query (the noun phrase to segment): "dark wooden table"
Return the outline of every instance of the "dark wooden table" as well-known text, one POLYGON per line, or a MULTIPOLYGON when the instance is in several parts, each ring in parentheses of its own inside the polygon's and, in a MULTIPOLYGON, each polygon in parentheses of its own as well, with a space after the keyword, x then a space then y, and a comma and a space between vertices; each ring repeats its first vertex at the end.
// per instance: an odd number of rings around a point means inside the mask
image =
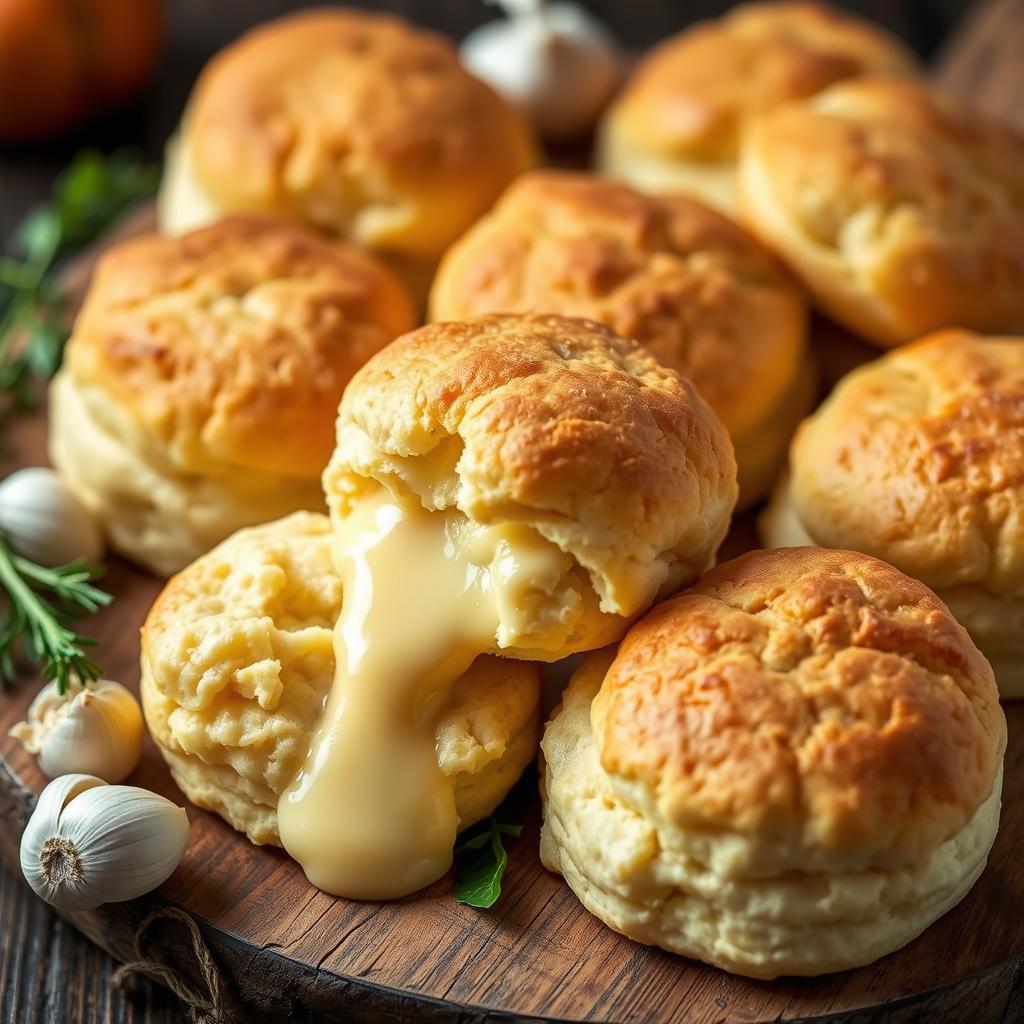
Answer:
MULTIPOLYGON (((0 868, 0 1023, 79 1024, 137 1022, 168 1024, 186 1019, 169 993, 146 983, 134 984, 130 1000, 110 988, 113 961, 33 897, 20 879, 0 868)), ((155 83, 133 107, 83 129, 75 137, 32 150, 0 150, 0 237, 4 237, 30 204, 48 191, 54 174, 83 144, 109 148, 128 141, 155 158, 172 128, 194 75, 208 55, 251 23, 299 5, 290 0, 171 0, 168 6, 168 32, 163 63, 155 83)), ((955 49, 944 60, 944 76, 986 109, 1024 120, 1024 64, 1014 79, 989 73, 995 51, 1024 55, 1024 0, 998 0, 974 6, 957 0, 864 0, 846 5, 859 8, 904 36, 926 57, 939 47, 959 17, 970 7, 965 25, 958 26, 955 49)), ((588 5, 612 25, 627 44, 639 48, 697 16, 713 13, 729 5, 711 0, 683 3, 673 0, 595 0, 588 5)), ((388 7, 423 23, 460 35, 489 16, 475 0, 396 0, 364 6, 388 7)))

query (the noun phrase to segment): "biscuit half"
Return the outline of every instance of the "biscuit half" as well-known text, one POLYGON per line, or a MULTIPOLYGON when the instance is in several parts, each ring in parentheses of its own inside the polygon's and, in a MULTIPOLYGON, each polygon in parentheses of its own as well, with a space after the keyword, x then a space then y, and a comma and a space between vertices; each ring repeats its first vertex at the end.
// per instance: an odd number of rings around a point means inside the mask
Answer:
POLYGON ((460 322, 431 324, 402 337, 368 362, 347 388, 338 413, 336 450, 322 478, 331 516, 342 520, 360 501, 384 488, 397 497, 472 525, 511 524, 533 531, 547 547, 558 572, 539 580, 510 630, 502 623, 493 653, 549 661, 611 642, 654 600, 693 580, 709 568, 727 529, 737 490, 735 460, 727 432, 687 379, 657 361, 637 344, 592 321, 559 316, 495 314, 460 322))
MULTIPOLYGON (((342 586, 331 557, 332 529, 326 515, 300 512, 278 521, 240 531, 173 578, 153 605, 142 631, 142 698, 147 724, 179 787, 194 804, 214 811, 257 844, 278 844, 277 801, 302 764, 334 678, 333 630, 341 608, 342 586)), ((482 657, 459 680, 436 728, 437 759, 444 774, 453 780, 457 811, 462 829, 487 816, 498 805, 536 754, 541 680, 535 667, 526 662, 482 657)))

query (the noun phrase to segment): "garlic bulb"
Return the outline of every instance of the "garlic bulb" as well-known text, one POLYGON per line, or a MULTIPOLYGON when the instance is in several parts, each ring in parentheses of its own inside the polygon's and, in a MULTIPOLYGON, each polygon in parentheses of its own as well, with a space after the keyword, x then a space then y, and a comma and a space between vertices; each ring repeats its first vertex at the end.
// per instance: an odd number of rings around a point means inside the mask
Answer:
POLYGON ((551 140, 567 140, 587 132, 619 81, 622 67, 621 56, 609 31, 578 5, 569 3, 543 4, 503 0, 500 4, 510 16, 507 20, 489 23, 470 33, 459 48, 463 65, 524 111, 541 135, 551 140))
POLYGON ((75 772, 96 776, 109 783, 119 783, 133 771, 141 756, 144 737, 144 722, 139 703, 131 692, 117 682, 101 680, 89 684, 73 683, 64 695, 60 695, 54 681, 42 688, 30 707, 26 721, 15 725, 9 734, 20 740, 28 752, 36 755, 41 770, 50 778, 75 772))
POLYGON ((0 482, 0 529, 17 553, 39 564, 50 566, 61 565, 80 557, 92 562, 99 561, 103 552, 102 533, 94 517, 54 470, 40 467, 17 470, 0 482))
POLYGON ((189 823, 185 811, 163 797, 136 787, 112 786, 93 776, 77 774, 54 779, 42 793, 22 837, 20 856, 23 875, 37 895, 61 911, 92 909, 102 904, 134 899, 156 888, 170 876, 181 861, 189 841, 189 823))

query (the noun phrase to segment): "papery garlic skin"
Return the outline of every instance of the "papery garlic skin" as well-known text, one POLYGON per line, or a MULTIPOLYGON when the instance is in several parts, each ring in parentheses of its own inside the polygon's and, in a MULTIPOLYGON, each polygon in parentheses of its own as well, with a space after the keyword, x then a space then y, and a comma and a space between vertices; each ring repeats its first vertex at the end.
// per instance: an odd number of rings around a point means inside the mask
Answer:
POLYGON ((46 684, 29 707, 27 720, 11 728, 10 735, 20 740, 28 752, 36 756, 40 769, 50 778, 72 773, 82 773, 98 777, 109 783, 118 783, 130 775, 140 761, 145 735, 145 725, 139 702, 129 690, 117 682, 103 679, 87 684, 73 681, 64 695, 59 694, 56 682, 46 684))
POLYGON ((44 789, 22 837, 20 856, 23 875, 37 895, 60 911, 88 910, 106 903, 132 900, 158 887, 174 872, 188 847, 190 826, 185 811, 159 795, 134 787, 112 786, 93 776, 76 774, 57 778, 44 789))
POLYGON ((4 534, 16 553, 44 566, 57 566, 82 558, 91 563, 98 562, 103 554, 103 535, 96 518, 54 470, 40 467, 17 470, 0 482, 0 533, 4 534))
POLYGON ((460 48, 460 57, 466 69, 492 86, 510 102, 524 111, 542 137, 557 141, 573 139, 587 133, 618 83, 622 72, 622 58, 609 31, 579 6, 569 3, 538 6, 513 5, 507 0, 501 4, 512 15, 508 20, 491 22, 468 34, 460 48))

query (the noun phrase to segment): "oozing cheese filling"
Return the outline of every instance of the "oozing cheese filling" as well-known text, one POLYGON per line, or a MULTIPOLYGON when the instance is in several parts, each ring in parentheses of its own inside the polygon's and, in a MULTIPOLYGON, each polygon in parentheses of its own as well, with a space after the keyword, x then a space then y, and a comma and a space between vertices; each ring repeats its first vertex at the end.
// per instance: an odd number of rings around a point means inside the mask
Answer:
POLYGON ((280 799, 278 811, 281 841, 315 886, 334 894, 357 899, 391 899, 413 892, 441 877, 450 867, 458 824, 452 782, 440 770, 435 749, 436 722, 448 702, 453 684, 480 654, 512 644, 537 628, 536 609, 562 603, 551 597, 563 591, 574 560, 524 524, 507 524, 485 527, 468 522, 460 513, 431 512, 381 491, 363 500, 338 528, 336 550, 344 588, 343 608, 335 632, 336 673, 325 711, 301 770, 280 799))

